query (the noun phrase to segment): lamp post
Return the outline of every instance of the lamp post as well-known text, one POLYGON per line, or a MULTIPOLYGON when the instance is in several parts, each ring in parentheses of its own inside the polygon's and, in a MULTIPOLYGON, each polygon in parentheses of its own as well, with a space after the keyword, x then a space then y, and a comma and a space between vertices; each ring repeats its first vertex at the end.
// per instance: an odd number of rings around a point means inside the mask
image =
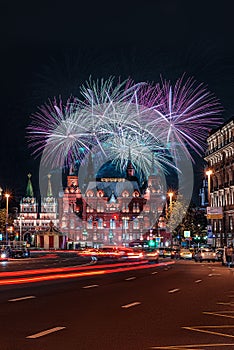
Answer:
POLYGON ((212 170, 208 170, 207 169, 206 174, 208 178, 208 206, 210 206, 210 196, 211 184, 211 180, 212 170))
MULTIPOLYGON (((208 207, 210 207, 211 203, 210 197, 211 187, 211 181, 212 169, 211 171, 210 169, 206 171, 206 173, 208 180, 208 195, 207 193, 208 199, 208 207)), ((211 226, 210 219, 208 219, 208 224, 211 230, 211 226)), ((216 245, 215 242, 214 245, 216 245)))
POLYGON ((172 211, 172 200, 174 192, 173 194, 173 192, 169 192, 168 194, 169 198, 169 211, 170 215, 172 211))
POLYGON ((5 192, 6 204, 6 242, 8 242, 8 231, 7 233, 8 227, 8 207, 10 194, 6 193, 5 192))

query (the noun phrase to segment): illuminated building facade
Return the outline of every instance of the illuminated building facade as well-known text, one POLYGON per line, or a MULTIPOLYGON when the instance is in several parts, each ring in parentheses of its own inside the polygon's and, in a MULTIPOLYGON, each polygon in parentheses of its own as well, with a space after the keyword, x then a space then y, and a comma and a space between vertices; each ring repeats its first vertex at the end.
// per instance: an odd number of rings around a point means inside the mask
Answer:
POLYGON ((159 216, 162 211, 163 193, 158 176, 152 171, 148 179, 148 187, 145 189, 140 188, 131 159, 128 160, 126 171, 126 177, 102 177, 93 179, 92 173, 92 160, 90 156, 87 177, 87 185, 84 191, 79 188, 79 184, 78 177, 72 167, 67 178, 67 184, 63 194, 59 199, 59 214, 60 230, 68 238, 68 248, 76 248, 80 246, 91 246, 98 247, 104 244, 128 245, 130 241, 137 240, 141 240, 152 232, 152 227, 155 223, 154 218, 159 216))
POLYGON ((209 200, 210 214, 208 218, 212 227, 212 231, 215 236, 216 242, 216 246, 220 246, 232 243, 234 243, 234 119, 232 118, 220 128, 212 132, 208 138, 207 141, 208 146, 205 158, 208 165, 208 169, 212 171, 210 177, 210 193, 209 200))
POLYGON ((18 240, 27 241, 31 244, 41 248, 56 248, 63 247, 63 239, 62 235, 57 228, 59 226, 58 215, 57 201, 52 192, 51 179, 51 175, 48 175, 48 183, 47 194, 42 199, 40 209, 39 211, 39 204, 34 194, 31 178, 31 174, 28 174, 28 182, 26 190, 26 195, 20 200, 20 208, 18 216, 14 221, 14 230, 18 238, 18 240))

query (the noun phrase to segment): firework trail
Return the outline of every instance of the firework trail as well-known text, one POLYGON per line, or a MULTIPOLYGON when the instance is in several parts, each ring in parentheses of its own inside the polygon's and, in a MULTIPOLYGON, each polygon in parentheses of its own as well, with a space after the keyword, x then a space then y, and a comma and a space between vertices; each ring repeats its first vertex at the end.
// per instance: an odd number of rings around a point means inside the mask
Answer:
POLYGON ((154 154, 155 162, 159 168, 173 165, 168 160, 168 151, 173 159, 177 157, 177 147, 182 148, 187 156, 192 160, 191 149, 200 155, 203 150, 208 132, 212 126, 216 126, 222 121, 216 117, 222 110, 218 101, 206 88, 203 84, 197 84, 193 78, 189 78, 184 82, 184 75, 173 87, 170 82, 163 80, 161 84, 143 83, 135 83, 130 79, 115 83, 114 78, 104 79, 93 81, 89 79, 80 89, 83 101, 74 98, 70 99, 63 105, 61 99, 52 101, 39 108, 38 112, 33 115, 31 124, 28 128, 30 146, 34 148, 33 155, 38 155, 43 152, 45 162, 54 167, 72 163, 97 146, 99 147, 102 155, 112 154, 113 161, 119 168, 126 165, 127 155, 130 147, 135 166, 148 174, 150 168, 152 153, 154 154))
POLYGON ((174 87, 167 81, 162 81, 162 85, 155 85, 155 95, 158 96, 158 105, 157 109, 158 113, 156 119, 151 113, 145 120, 147 127, 153 132, 157 134, 157 137, 161 139, 163 143, 168 145, 169 150, 175 155, 177 145, 181 145, 188 157, 192 158, 188 147, 192 150, 201 155, 204 150, 208 133, 212 128, 222 123, 222 119, 217 117, 222 110, 220 103, 213 94, 208 91, 204 84, 197 84, 193 78, 189 78, 184 81, 184 75, 182 78, 178 79, 174 87))
POLYGON ((75 99, 69 99, 64 106, 61 99, 54 99, 54 101, 50 101, 45 105, 40 107, 38 112, 33 115, 31 124, 28 128, 29 142, 30 147, 34 148, 33 154, 37 156, 43 152, 44 156, 44 162, 52 167, 59 167, 65 164, 69 164, 81 156, 80 149, 84 150, 84 152, 88 152, 93 142, 93 136, 90 128, 90 124, 87 120, 87 116, 80 110, 78 101, 75 99))

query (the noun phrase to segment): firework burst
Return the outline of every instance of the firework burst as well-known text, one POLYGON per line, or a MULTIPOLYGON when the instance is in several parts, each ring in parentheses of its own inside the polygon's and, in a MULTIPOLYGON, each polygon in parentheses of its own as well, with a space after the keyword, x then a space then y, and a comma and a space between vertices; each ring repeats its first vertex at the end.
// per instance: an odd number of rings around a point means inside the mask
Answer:
POLYGON ((34 148, 33 154, 37 156, 43 152, 43 159, 46 164, 49 164, 53 167, 57 167, 62 166, 67 163, 68 165, 79 157, 81 148, 84 152, 88 152, 94 142, 94 138, 90 127, 90 123, 87 119, 87 115, 80 109, 78 101, 75 99, 69 99, 64 106, 60 98, 58 102, 55 98, 54 101, 49 101, 49 103, 39 108, 39 111, 32 116, 32 124, 28 127, 29 141, 30 146, 34 148))
POLYGON ((197 84, 193 78, 189 78, 184 81, 184 76, 178 79, 174 87, 168 81, 162 81, 162 85, 155 85, 155 95, 158 96, 158 113, 155 119, 152 114, 145 120, 147 127, 157 134, 164 144, 167 144, 172 154, 176 154, 176 148, 178 144, 183 148, 185 153, 191 158, 191 155, 188 147, 200 155, 204 151, 205 143, 208 133, 212 127, 217 127, 217 125, 222 123, 222 119, 218 117, 222 109, 218 100, 207 89, 203 84, 197 84))
POLYGON ((191 149, 200 154, 204 148, 206 137, 211 127, 216 126, 222 121, 217 116, 221 110, 219 102, 206 88, 203 84, 197 85, 194 79, 190 78, 185 81, 183 77, 177 81, 174 87, 168 82, 163 80, 161 84, 140 83, 136 84, 131 79, 115 84, 113 76, 107 80, 102 79, 95 81, 90 80, 81 86, 81 94, 85 100, 82 101, 74 98, 70 99, 63 105, 61 99, 52 101, 39 108, 38 112, 33 115, 31 124, 28 128, 30 146, 34 148, 33 154, 37 155, 43 152, 43 161, 54 167, 69 164, 91 150, 98 146, 102 154, 111 153, 115 164, 120 168, 125 166, 128 153, 130 147, 133 161, 137 168, 149 175, 152 154, 154 154, 155 164, 160 168, 173 165, 168 160, 168 151, 172 158, 176 157, 178 146, 192 160, 191 149))

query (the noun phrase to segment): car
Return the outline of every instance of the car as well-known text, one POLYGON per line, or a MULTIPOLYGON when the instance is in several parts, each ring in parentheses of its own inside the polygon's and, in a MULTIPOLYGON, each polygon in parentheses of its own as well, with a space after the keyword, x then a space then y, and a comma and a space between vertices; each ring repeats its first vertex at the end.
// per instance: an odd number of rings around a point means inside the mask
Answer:
POLYGON ((163 257, 167 257, 171 258, 171 254, 172 250, 171 248, 165 248, 163 251, 163 257))
POLYGON ((191 251, 188 249, 181 249, 180 252, 179 256, 181 260, 182 259, 192 259, 193 256, 191 251))
POLYGON ((201 250, 200 248, 194 256, 195 263, 196 262, 200 261, 198 262, 209 261, 207 262, 214 261, 212 262, 218 261, 217 256, 215 251, 209 248, 202 248, 201 250))
POLYGON ((216 250, 217 260, 219 261, 223 261, 224 251, 224 249, 223 248, 219 248, 216 250))
POLYGON ((174 248, 176 249, 172 249, 171 254, 171 259, 179 259, 180 257, 180 249, 178 248, 174 248))
POLYGON ((7 261, 9 256, 8 252, 6 250, 2 249, 1 248, 0 255, 0 261, 7 261))
POLYGON ((158 263, 159 259, 159 251, 157 249, 149 248, 144 250, 144 258, 150 262, 153 262, 158 263))

